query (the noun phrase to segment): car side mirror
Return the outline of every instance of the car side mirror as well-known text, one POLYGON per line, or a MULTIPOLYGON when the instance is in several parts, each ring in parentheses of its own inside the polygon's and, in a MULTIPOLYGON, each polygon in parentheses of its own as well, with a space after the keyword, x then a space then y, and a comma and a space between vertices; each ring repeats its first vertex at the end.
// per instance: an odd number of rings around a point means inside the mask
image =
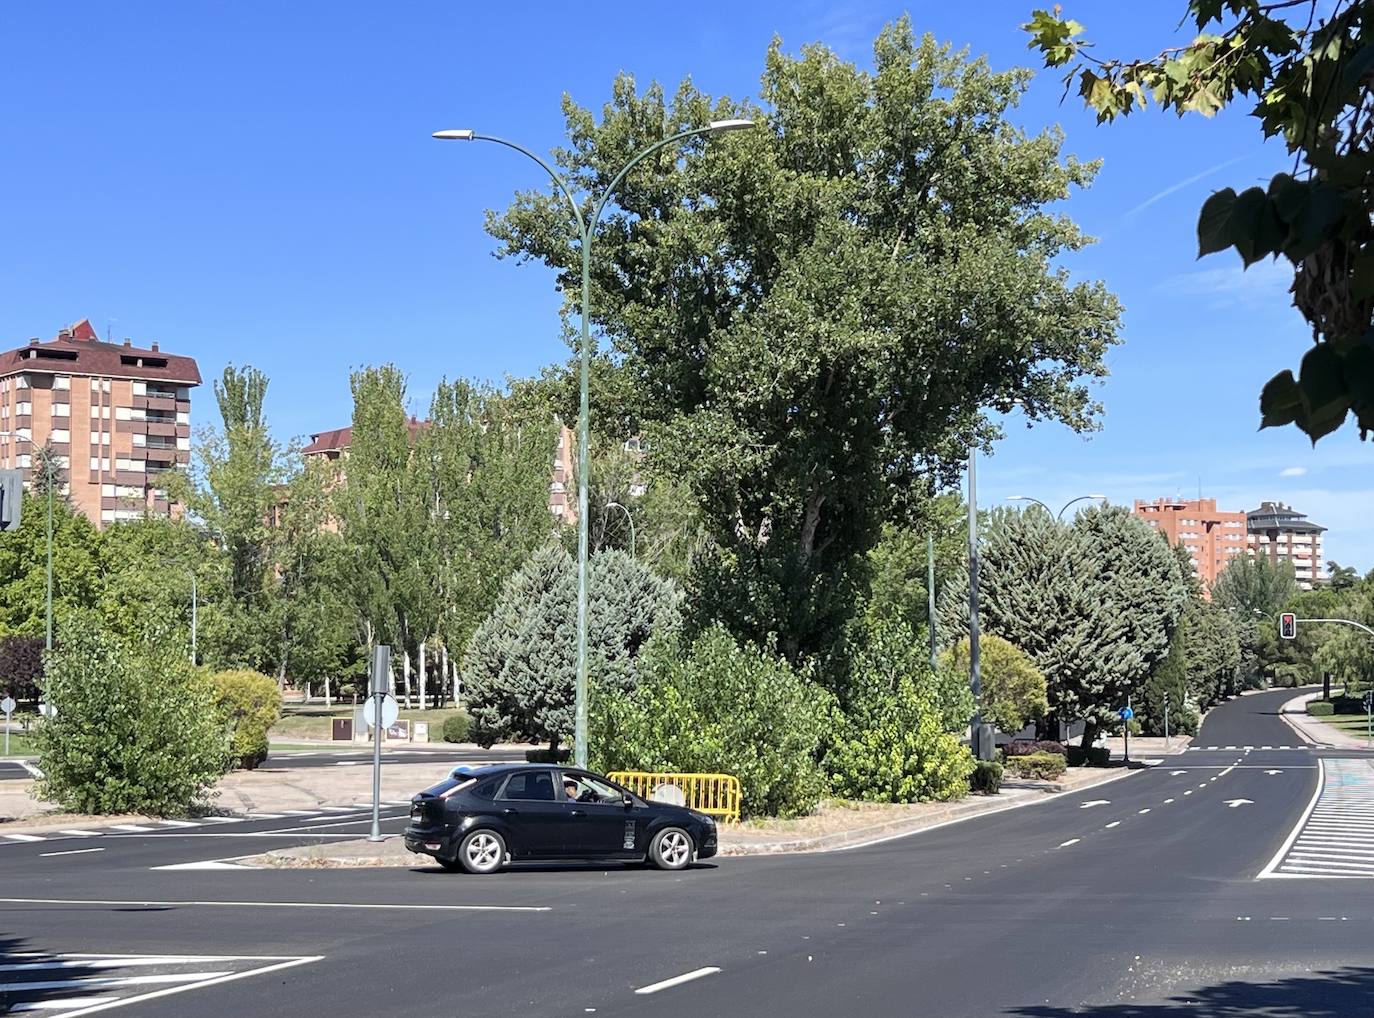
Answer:
POLYGON ((634 797, 628 792, 624 792, 622 799, 623 805, 628 809, 634 807, 634 797))

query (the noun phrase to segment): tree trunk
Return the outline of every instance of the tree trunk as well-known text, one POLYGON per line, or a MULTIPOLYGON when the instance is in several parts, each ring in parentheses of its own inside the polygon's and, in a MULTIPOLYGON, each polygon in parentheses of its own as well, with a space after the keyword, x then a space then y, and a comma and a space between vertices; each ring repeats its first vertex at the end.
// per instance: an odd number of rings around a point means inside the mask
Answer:
MULTIPOLYGON (((445 690, 450 680, 449 661, 446 643, 441 645, 442 675, 439 688, 439 695, 440 701, 439 706, 442 706, 442 698, 445 690)), ((457 707, 457 702, 456 687, 451 689, 452 697, 457 707)))
POLYGON ((423 711, 427 709, 427 691, 426 687, 427 667, 426 652, 427 648, 425 642, 421 642, 418 652, 418 673, 417 677, 419 710, 423 711))
POLYGON ((1085 719, 1081 746, 1085 754, 1085 760, 1097 737, 1099 732, 1099 728, 1096 721, 1089 719, 1085 719))
POLYGON ((402 656, 402 683, 404 699, 406 709, 410 709, 412 705, 411 700, 411 685, 410 678, 411 666, 408 652, 403 651, 402 656))
POLYGON ((326 673, 323 680, 324 684, 324 693, 325 705, 327 709, 331 709, 332 705, 330 679, 329 674, 326 673))
POLYGON ((284 655, 279 666, 277 680, 278 690, 284 692, 285 688, 287 663, 284 655))

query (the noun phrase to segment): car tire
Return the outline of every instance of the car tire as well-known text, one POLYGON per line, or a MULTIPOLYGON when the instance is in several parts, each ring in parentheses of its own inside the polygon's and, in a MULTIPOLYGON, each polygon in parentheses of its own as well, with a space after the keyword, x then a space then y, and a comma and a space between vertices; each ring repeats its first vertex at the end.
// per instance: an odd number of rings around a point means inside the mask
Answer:
POLYGON ((692 838, 686 831, 678 827, 665 827, 654 835, 649 848, 649 859, 656 868, 672 871, 686 868, 692 860, 694 849, 692 838))
POLYGON ((488 829, 480 829, 471 832, 463 838, 457 853, 457 862, 466 872, 481 875, 496 872, 505 864, 506 846, 502 837, 495 831, 488 829))

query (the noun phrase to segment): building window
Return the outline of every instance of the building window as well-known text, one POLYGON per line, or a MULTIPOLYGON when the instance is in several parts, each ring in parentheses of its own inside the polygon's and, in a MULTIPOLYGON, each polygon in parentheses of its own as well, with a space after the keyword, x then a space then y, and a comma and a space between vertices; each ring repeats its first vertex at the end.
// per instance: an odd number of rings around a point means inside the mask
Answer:
POLYGON ((51 441, 58 443, 70 443, 70 431, 67 429, 53 429, 50 436, 51 441))
POLYGON ((32 411, 32 406, 31 402, 25 401, 20 401, 16 407, 16 413, 19 415, 31 415, 32 411))
POLYGON ((52 416, 57 417, 70 417, 70 405, 66 403, 52 403, 52 416))
POLYGON ((70 390, 71 384, 71 380, 70 376, 64 375, 55 375, 53 382, 53 388, 56 390, 70 390))

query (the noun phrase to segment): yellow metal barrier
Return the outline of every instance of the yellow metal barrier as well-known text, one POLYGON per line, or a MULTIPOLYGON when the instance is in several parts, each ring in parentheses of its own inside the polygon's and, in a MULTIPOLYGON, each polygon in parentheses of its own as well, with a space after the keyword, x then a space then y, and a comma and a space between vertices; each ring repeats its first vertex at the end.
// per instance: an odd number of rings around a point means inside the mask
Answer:
POLYGON ((624 771, 611 773, 607 776, 644 799, 652 799, 660 785, 673 785, 682 792, 686 807, 720 818, 728 822, 738 822, 740 818, 741 788, 737 778, 728 774, 624 771))

